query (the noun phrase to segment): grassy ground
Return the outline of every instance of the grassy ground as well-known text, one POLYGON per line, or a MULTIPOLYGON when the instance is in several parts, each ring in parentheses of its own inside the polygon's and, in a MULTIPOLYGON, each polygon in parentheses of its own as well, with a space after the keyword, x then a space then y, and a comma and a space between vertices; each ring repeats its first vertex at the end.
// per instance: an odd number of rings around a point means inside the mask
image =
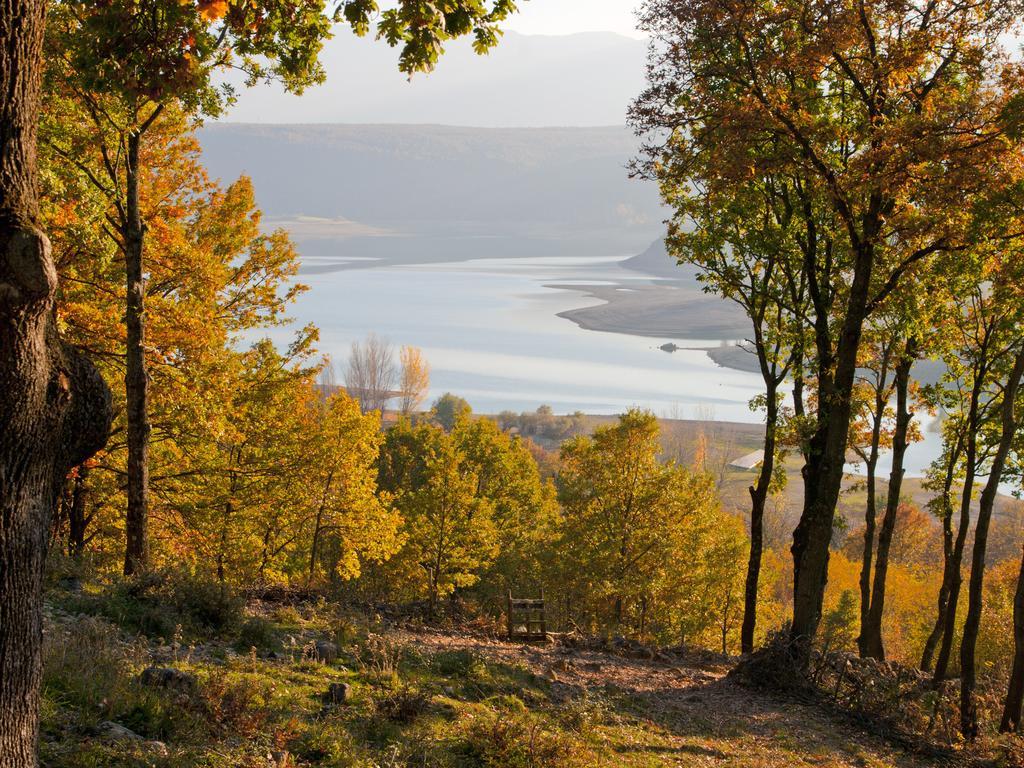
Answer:
POLYGON ((172 638, 134 636, 92 610, 105 603, 74 598, 51 600, 48 617, 41 753, 43 764, 55 768, 115 766, 260 766, 411 766, 518 768, 569 766, 923 766, 943 763, 915 755, 807 705, 752 692, 726 678, 730 660, 706 655, 636 659, 554 643, 532 647, 502 642, 484 628, 470 635, 421 627, 388 627, 372 618, 352 620, 324 603, 249 607, 247 618, 211 640, 178 628, 172 638), (191 676, 184 687, 144 686, 138 675, 150 665, 173 668, 191 676), (327 704, 323 697, 332 683, 347 683, 347 701, 327 704), (109 723, 131 729, 127 736, 109 723))

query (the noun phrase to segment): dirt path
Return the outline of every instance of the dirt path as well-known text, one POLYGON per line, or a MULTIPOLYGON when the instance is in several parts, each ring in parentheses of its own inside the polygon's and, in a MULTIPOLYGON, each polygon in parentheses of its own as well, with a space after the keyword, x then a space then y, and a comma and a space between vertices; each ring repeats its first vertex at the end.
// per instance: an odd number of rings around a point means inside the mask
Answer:
MULTIPOLYGON (((527 667, 531 672, 552 681, 552 694, 569 699, 587 692, 613 697, 634 718, 647 724, 640 732, 651 736, 627 745, 616 745, 615 750, 646 753, 652 766, 688 766, 723 765, 753 768, 772 766, 824 766, 869 768, 956 765, 959 761, 924 757, 910 753, 846 723, 840 722, 814 707, 754 692, 725 678, 730 666, 723 659, 674 657, 668 661, 625 658, 607 652, 575 649, 556 644, 529 646, 482 638, 426 632, 420 633, 399 632, 400 640, 427 653, 470 649, 491 662, 527 667)), ((610 753, 606 766, 616 766, 615 755, 610 753)))

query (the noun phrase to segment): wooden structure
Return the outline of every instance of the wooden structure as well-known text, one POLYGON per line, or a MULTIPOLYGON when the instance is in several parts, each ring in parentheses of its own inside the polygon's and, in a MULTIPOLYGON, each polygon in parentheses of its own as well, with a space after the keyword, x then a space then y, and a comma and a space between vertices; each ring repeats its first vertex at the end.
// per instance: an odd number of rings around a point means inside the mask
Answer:
POLYGON ((542 589, 540 599, 514 598, 510 589, 508 593, 507 613, 508 629, 508 641, 537 642, 542 642, 547 640, 544 597, 542 589))

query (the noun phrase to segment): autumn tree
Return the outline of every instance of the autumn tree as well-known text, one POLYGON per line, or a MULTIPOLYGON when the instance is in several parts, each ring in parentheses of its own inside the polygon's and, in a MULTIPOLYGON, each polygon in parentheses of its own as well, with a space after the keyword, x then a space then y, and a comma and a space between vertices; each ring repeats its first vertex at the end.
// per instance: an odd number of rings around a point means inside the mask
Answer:
POLYGON ((567 572, 565 579, 578 621, 596 621, 600 626, 642 634, 653 631, 665 638, 689 637, 714 622, 712 606, 723 607, 713 587, 733 586, 743 536, 725 536, 736 529, 724 524, 710 476, 658 460, 658 422, 649 412, 630 410, 616 424, 598 428, 591 437, 576 437, 563 444, 558 487, 564 518, 558 550, 567 572), (713 578, 725 563, 730 579, 713 578), (678 573, 673 565, 685 559, 690 565, 678 573), (717 544, 732 541, 723 551, 717 544))
POLYGON ((860 578, 860 631, 857 641, 861 657, 885 660, 882 628, 891 547, 896 531, 902 497, 905 458, 909 446, 920 437, 913 410, 916 387, 912 379, 913 366, 924 351, 930 317, 924 302, 916 299, 916 289, 927 289, 928 281, 924 277, 910 292, 898 291, 892 295, 886 307, 872 318, 866 331, 867 349, 875 348, 876 369, 867 387, 871 393, 870 419, 871 427, 869 463, 877 464, 882 433, 891 451, 890 471, 883 515, 876 534, 876 497, 874 465, 870 470, 860 578))
MULTIPOLYGON (((149 451, 151 431, 146 363, 145 257, 147 225, 140 207, 139 178, 142 171, 142 141, 166 108, 177 108, 190 117, 215 116, 235 97, 232 90, 217 83, 216 73, 229 67, 243 72, 249 85, 268 78, 280 81, 287 90, 298 93, 325 78, 317 57, 335 22, 345 21, 357 35, 366 35, 379 6, 370 0, 340 0, 336 2, 233 3, 228 0, 200 0, 196 3, 161 0, 89 0, 71 5, 57 4, 54 8, 48 58, 54 90, 79 105, 103 161, 96 169, 82 166, 75 147, 54 146, 69 162, 81 165, 84 173, 111 201, 110 231, 126 263, 127 314, 126 389, 128 464, 126 575, 146 568, 149 495, 149 451)), ((497 0, 490 6, 476 0, 459 0, 439 8, 405 0, 380 13, 376 34, 390 45, 402 47, 398 65, 403 72, 428 71, 435 65, 446 41, 472 33, 477 52, 485 52, 498 41, 498 23, 516 10, 512 0, 497 0)))
MULTIPOLYGON (((939 638, 933 673, 935 680, 944 679, 952 656, 961 591, 963 558, 966 551, 979 478, 989 474, 986 489, 992 480, 991 472, 995 469, 997 478, 991 491, 993 504, 1002 467, 996 464, 1002 442, 1000 421, 1013 415, 1003 415, 1004 408, 1012 408, 1012 403, 1003 401, 1006 387, 1014 386, 1010 376, 1020 340, 1019 321, 1020 303, 1011 286, 1014 259, 1000 248, 1001 253, 978 253, 968 262, 962 262, 963 280, 950 282, 946 296, 950 312, 945 328, 947 342, 943 357, 948 372, 935 395, 947 411, 947 425, 944 429, 944 461, 950 462, 955 454, 962 456, 957 464, 950 464, 945 475, 957 477, 961 484, 955 537, 950 523, 943 581, 940 594, 941 628, 937 628, 928 642, 934 648, 936 634, 939 638)), ((991 512, 990 506, 987 513, 979 508, 975 549, 985 551, 988 522, 991 512)), ((982 579, 982 569, 972 579, 982 579)))
POLYGON ((419 409, 426 397, 430 386, 430 367, 419 348, 409 346, 403 346, 399 354, 400 368, 400 381, 399 385, 401 414, 407 416, 419 409))
MULTIPOLYGON (((225 189, 209 181, 198 161, 198 146, 181 113, 169 107, 147 134, 141 148, 145 164, 139 180, 142 211, 150 229, 145 300, 150 312, 146 350, 148 413, 152 427, 150 471, 159 515, 187 484, 181 478, 198 478, 217 464, 205 447, 226 432, 241 369, 233 347, 242 345, 245 334, 284 322, 286 308, 305 287, 293 280, 298 268, 297 253, 283 231, 262 232, 251 183, 244 177, 225 189)), ((113 438, 88 473, 88 483, 112 485, 101 474, 114 476, 113 489, 94 495, 93 502, 110 510, 125 506, 121 483, 128 473, 125 372, 125 329, 124 260, 105 232, 111 211, 108 200, 96 192, 77 166, 67 163, 47 143, 42 154, 47 199, 42 212, 55 234, 55 257, 64 285, 58 306, 59 321, 70 339, 86 348, 99 363, 118 404, 113 438)), ((46 134, 67 139, 72 132, 61 125, 61 115, 49 112, 42 126, 46 134)), ((83 144, 79 158, 100 162, 98 153, 83 144)))
POLYGON ((792 226, 794 189, 787 179, 770 176, 741 187, 703 187, 698 195, 668 168, 661 174, 661 195, 673 209, 666 246, 681 263, 694 264, 706 289, 734 302, 744 310, 753 325, 749 343, 763 381, 764 395, 756 400, 765 412, 763 455, 756 480, 750 487, 750 545, 744 591, 741 652, 753 652, 763 543, 765 505, 770 491, 785 479, 780 465, 781 387, 794 368, 803 365, 804 332, 803 321, 806 308, 806 281, 799 267, 798 246, 792 226))
POLYGON ((479 592, 494 604, 501 604, 509 588, 518 594, 539 592, 544 586, 550 565, 546 561, 560 526, 560 516, 552 481, 542 481, 537 463, 523 439, 503 433, 493 420, 483 419, 461 419, 450 434, 462 456, 465 469, 476 477, 476 495, 490 503, 498 547, 497 555, 482 576, 479 592))
POLYGON ((492 502, 479 492, 481 466, 470 465, 452 437, 436 425, 424 423, 414 427, 404 420, 388 431, 382 450, 379 481, 381 488, 394 496, 394 504, 403 516, 405 543, 390 567, 404 571, 398 577, 411 583, 418 594, 427 598, 432 612, 436 611, 438 600, 452 594, 457 588, 470 586, 478 581, 481 572, 494 560, 499 550, 492 502))
POLYGON ((242 584, 300 581, 308 584, 324 575, 340 582, 359 576, 364 562, 386 560, 398 548, 400 519, 377 490, 375 465, 382 438, 376 416, 362 414, 357 403, 341 391, 324 398, 314 384, 318 368, 310 362, 315 350, 302 336, 281 353, 266 339, 237 354, 223 430, 213 439, 182 446, 200 476, 184 478, 166 503, 178 527, 173 532, 177 543, 187 542, 185 558, 197 572, 210 574, 223 583, 242 584))
POLYGON ((998 332, 1006 334, 1006 344, 999 358, 993 359, 994 381, 998 406, 985 439, 991 455, 986 467, 988 477, 980 495, 968 590, 968 602, 960 648, 961 688, 960 704, 961 734, 972 741, 979 733, 978 711, 975 690, 977 684, 976 651, 983 607, 983 594, 988 536, 996 497, 1022 422, 1024 399, 1020 394, 1024 383, 1024 294, 1021 289, 1023 274, 1018 248, 1011 247, 1006 249, 998 249, 986 266, 985 281, 998 332))
POLYGON ((42 52, 46 3, 36 0, 12 0, 0 13, 0 79, 5 95, 0 102, 0 286, 0 580, 0 766, 12 768, 35 765, 41 671, 43 569, 52 514, 67 471, 99 451, 106 439, 111 415, 108 389, 86 356, 60 340, 53 312, 58 286, 49 240, 40 227, 36 148, 43 66, 42 52))
POLYGON ((689 3, 649 0, 641 14, 641 26, 653 35, 648 86, 631 110, 633 124, 652 138, 643 170, 657 176, 667 171, 698 194, 706 186, 733 188, 774 175, 793 179, 801 234, 801 269, 806 277, 810 305, 807 320, 813 340, 807 353, 818 404, 806 448, 803 510, 793 538, 794 608, 790 632, 797 662, 804 663, 821 616, 833 522, 843 475, 857 364, 865 322, 902 286, 927 267, 931 256, 971 245, 968 229, 973 200, 1008 181, 1012 143, 1003 116, 1006 103, 1020 88, 1020 71, 1006 58, 1001 40, 1016 20, 1016 4, 1002 0, 987 3, 984 12, 954 3, 865 3, 855 8, 840 2, 813 3, 802 0, 770 5, 751 0, 736 3, 708 0, 689 3))

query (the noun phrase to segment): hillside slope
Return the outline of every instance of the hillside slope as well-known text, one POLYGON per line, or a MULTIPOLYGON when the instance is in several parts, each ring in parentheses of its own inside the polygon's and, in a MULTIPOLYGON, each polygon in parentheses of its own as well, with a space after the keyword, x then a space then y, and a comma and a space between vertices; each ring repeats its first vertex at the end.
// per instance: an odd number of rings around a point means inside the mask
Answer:
MULTIPOLYGON (((582 768, 593 766, 624 768, 725 765, 746 768, 795 766, 911 768, 948 764, 904 748, 817 707, 745 689, 725 677, 733 660, 704 652, 657 652, 626 642, 618 653, 555 642, 535 647, 509 643, 480 630, 473 634, 381 625, 361 626, 303 604, 257 608, 237 640, 204 638, 186 648, 128 638, 103 620, 49 609, 42 758, 50 768, 228 766, 252 768, 427 766, 434 768, 582 768)), ((938 746, 931 754, 954 755, 938 746)))

